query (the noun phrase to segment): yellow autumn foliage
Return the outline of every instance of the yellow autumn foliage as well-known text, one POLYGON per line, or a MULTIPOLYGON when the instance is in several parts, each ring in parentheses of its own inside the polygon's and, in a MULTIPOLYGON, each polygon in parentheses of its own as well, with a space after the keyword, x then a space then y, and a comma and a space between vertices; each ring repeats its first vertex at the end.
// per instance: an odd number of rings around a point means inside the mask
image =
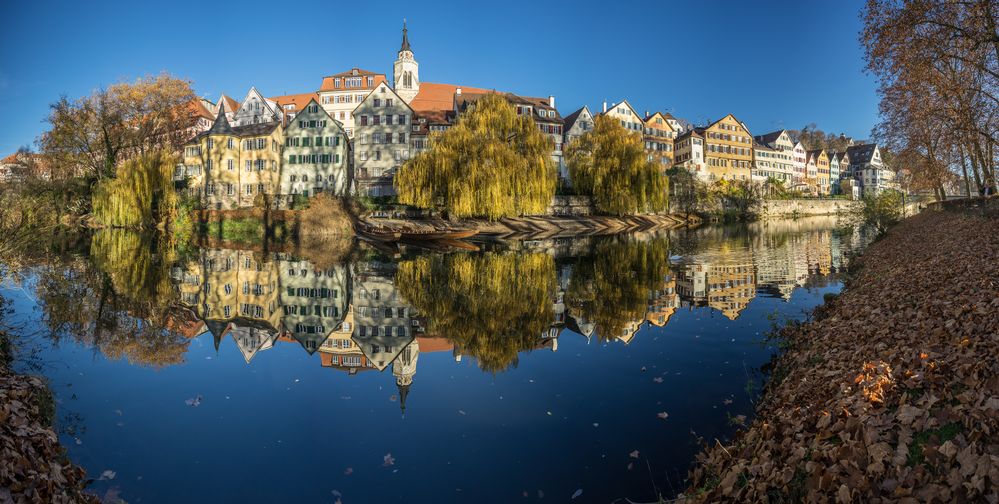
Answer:
POLYGON ((177 156, 163 149, 125 161, 117 169, 116 178, 102 180, 96 187, 93 196, 93 216, 96 222, 104 226, 148 229, 170 220, 176 204, 177 197, 172 177, 173 170, 177 163, 177 156))
POLYGON ((554 197, 557 175, 551 155, 552 144, 529 116, 517 114, 515 108, 502 96, 490 93, 479 100, 450 130, 431 136, 431 148, 417 155, 402 166, 394 180, 400 203, 446 212, 453 217, 484 217, 493 220, 509 216, 542 213, 554 197))
POLYGON ((618 121, 605 115, 595 117, 594 128, 568 144, 565 151, 565 156, 573 186, 581 194, 591 195, 596 209, 603 213, 614 215, 663 212, 668 209, 668 180, 656 163, 649 160, 644 150, 642 136, 626 130, 618 121))

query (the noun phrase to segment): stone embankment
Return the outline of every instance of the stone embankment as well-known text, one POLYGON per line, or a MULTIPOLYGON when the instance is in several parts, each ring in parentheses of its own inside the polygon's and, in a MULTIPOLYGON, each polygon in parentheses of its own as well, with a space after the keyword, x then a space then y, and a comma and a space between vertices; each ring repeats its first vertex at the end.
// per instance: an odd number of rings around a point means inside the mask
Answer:
POLYGON ((642 215, 617 217, 592 215, 584 216, 565 216, 548 215, 505 218, 494 221, 480 219, 468 219, 453 223, 440 220, 424 219, 366 219, 364 223, 375 228, 424 232, 457 228, 478 230, 475 240, 535 240, 555 238, 607 235, 672 229, 699 224, 701 220, 694 216, 688 217, 673 215, 642 215))
POLYGON ((863 209, 863 201, 837 198, 822 199, 816 198, 803 198, 801 199, 771 200, 763 200, 760 205, 759 214, 760 218, 782 218, 802 216, 847 214, 858 213, 863 209))
POLYGON ((945 210, 930 209, 900 223, 855 261, 845 291, 817 310, 813 321, 788 326, 779 333, 789 348, 775 360, 772 374, 752 424, 726 445, 713 440, 697 458, 683 501, 699 502, 999 502, 999 338, 999 203, 998 199, 988 204, 968 203, 945 210))

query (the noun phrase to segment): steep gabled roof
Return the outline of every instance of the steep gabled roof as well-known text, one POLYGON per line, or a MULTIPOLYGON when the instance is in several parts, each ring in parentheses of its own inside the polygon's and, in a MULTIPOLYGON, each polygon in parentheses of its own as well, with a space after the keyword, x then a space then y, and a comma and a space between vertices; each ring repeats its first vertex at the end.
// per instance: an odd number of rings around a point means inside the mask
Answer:
POLYGON ((771 145, 778 140, 780 136, 787 131, 783 129, 779 130, 754 137, 754 138, 758 140, 764 144, 771 145))
POLYGON ((633 114, 641 120, 642 116, 638 114, 635 108, 631 106, 629 102, 625 99, 612 105, 612 106, 608 107, 608 114, 613 109, 623 104, 629 108, 633 114))
POLYGON ((850 159, 851 163, 867 163, 871 161, 874 153, 877 149, 877 144, 870 143, 864 144, 849 146, 847 149, 847 153, 850 159))
POLYGON ((564 131, 571 129, 584 110, 592 117, 592 113, 589 111, 588 107, 584 105, 584 106, 575 111, 567 116, 563 118, 564 124, 564 131))

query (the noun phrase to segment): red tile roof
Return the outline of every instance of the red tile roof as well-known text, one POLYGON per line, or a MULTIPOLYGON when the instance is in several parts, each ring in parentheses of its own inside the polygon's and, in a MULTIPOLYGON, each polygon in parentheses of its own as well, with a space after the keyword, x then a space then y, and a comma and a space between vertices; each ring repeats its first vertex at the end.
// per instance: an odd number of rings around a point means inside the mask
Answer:
POLYGON ((438 83, 421 82, 419 92, 410 104, 411 108, 419 114, 423 116, 425 111, 452 111, 454 108, 454 96, 457 89, 461 88, 463 93, 489 93, 494 91, 478 88, 438 83))
POLYGON ((438 337, 417 337, 417 341, 420 349, 420 353, 427 353, 449 351, 453 351, 454 346, 448 338, 438 337))
POLYGON ((386 75, 356 68, 347 71, 324 77, 319 91, 342 91, 356 89, 373 89, 386 80, 386 75), (374 76, 374 86, 367 86, 366 79, 363 86, 354 88, 334 87, 334 82, 335 78, 353 77, 351 76, 374 76))
POLYGON ((285 105, 294 105, 294 108, 289 110, 298 111, 303 110, 308 104, 310 100, 315 99, 318 104, 319 102, 318 94, 314 92, 310 93, 305 93, 271 97, 269 99, 277 103, 282 110, 285 110, 285 105))

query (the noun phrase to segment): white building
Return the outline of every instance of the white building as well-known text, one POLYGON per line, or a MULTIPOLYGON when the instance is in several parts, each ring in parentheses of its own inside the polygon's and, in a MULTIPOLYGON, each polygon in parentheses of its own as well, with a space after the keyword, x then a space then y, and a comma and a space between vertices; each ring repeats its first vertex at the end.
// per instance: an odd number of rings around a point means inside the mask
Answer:
POLYGON ((348 163, 349 159, 348 139, 341 125, 322 108, 315 99, 311 99, 290 121, 285 130, 285 144, 279 188, 279 193, 283 203, 290 204, 295 194, 308 197, 325 192, 340 196, 348 194, 350 186, 348 163))
POLYGON ((353 68, 347 71, 324 77, 319 91, 320 103, 329 115, 341 123, 348 137, 354 139, 354 118, 351 113, 376 87, 386 81, 385 75, 357 68, 353 68))
MULTIPOLYGON (((276 122, 281 122, 283 118, 283 114, 275 101, 263 97, 255 87, 251 87, 246 97, 233 115, 231 125, 235 127, 238 126, 276 122)), ((226 102, 223 99, 223 106, 226 102)))
POLYGON ((389 196, 395 194, 393 179, 399 168, 410 156, 409 135, 413 111, 405 101, 386 83, 382 82, 361 102, 353 112, 353 118, 355 125, 355 138, 353 143, 354 175, 358 194, 373 196, 389 196))

